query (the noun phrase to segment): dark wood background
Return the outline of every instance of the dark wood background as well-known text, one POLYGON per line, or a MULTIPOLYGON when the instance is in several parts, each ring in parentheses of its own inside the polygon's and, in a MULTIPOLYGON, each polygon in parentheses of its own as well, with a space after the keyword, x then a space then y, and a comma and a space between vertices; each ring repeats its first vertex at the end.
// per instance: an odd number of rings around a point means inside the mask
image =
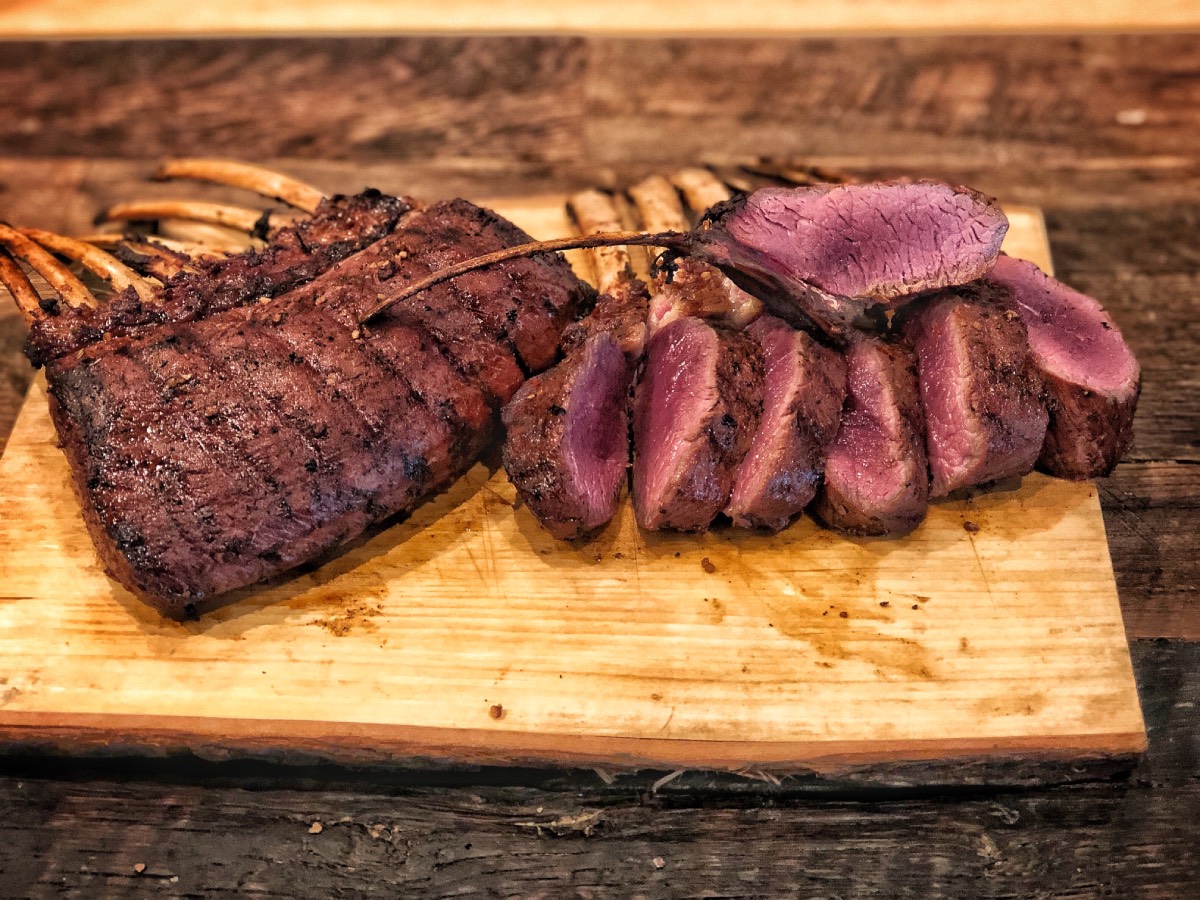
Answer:
MULTIPOLYGON (((593 772, 356 770, 197 759, 62 759, 47 753, 0 761, 0 896, 117 894, 319 896, 480 893, 501 896, 1185 896, 1200 883, 1200 623, 1200 554, 1195 536, 1200 490, 1200 37, 1164 35, 692 40, 544 37, 158 41, 0 44, 0 219, 78 233, 105 202, 165 190, 140 184, 155 160, 166 155, 221 154, 274 164, 332 190, 374 187, 422 195, 483 197, 622 183, 651 170, 703 160, 729 169, 760 156, 797 159, 865 175, 922 174, 964 182, 1009 201, 1043 206, 1060 278, 1102 300, 1121 326, 1143 365, 1144 385, 1133 452, 1100 492, 1151 748, 1131 774, 1067 785, 1004 790, 909 788, 899 778, 872 788, 795 779, 778 786, 693 773, 653 791, 656 773, 606 781, 593 772)), ((18 315, 0 310, 0 448, 31 379, 18 315)))

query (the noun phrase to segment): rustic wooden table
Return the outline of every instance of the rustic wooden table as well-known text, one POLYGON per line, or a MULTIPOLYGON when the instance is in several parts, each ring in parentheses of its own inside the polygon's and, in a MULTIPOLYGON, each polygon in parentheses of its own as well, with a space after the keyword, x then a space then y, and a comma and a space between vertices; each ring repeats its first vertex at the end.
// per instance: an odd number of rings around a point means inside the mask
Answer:
MULTIPOLYGON (((1060 278, 1100 298, 1121 325, 1143 364, 1144 388, 1133 452, 1101 489, 1109 538, 1149 735, 1149 753, 1126 778, 1001 791, 914 789, 896 781, 871 790, 797 779, 779 786, 692 774, 652 791, 654 776, 605 781, 592 771, 387 772, 194 759, 64 759, 48 753, 0 760, 0 894, 308 895, 419 894, 718 896, 1183 896, 1200 881, 1200 608, 1195 603, 1200 567, 1194 534, 1200 497, 1200 243, 1200 40, 1195 34, 1146 35, 777 38, 464 37, 227 39, 4 44, 0 59, 0 217, 25 224, 79 232, 103 203, 135 194, 152 161, 169 154, 219 154, 272 162, 333 190, 371 185, 425 196, 522 194, 628 180, 648 171, 703 159, 726 167, 759 155, 798 158, 864 175, 922 174, 964 182, 1009 201, 1043 206, 1060 278)), ((31 379, 18 316, 0 309, 0 448, 31 379)))

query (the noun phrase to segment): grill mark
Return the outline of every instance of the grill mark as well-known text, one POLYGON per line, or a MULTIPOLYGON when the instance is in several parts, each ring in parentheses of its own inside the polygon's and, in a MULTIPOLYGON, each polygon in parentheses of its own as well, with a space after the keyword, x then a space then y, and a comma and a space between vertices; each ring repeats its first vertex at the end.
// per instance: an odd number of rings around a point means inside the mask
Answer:
MULTIPOLYGON (((197 446, 195 451, 175 447, 173 453, 192 453, 193 465, 185 466, 183 481, 187 491, 183 507, 200 522, 211 522, 218 535, 207 542, 207 552, 224 564, 258 576, 268 571, 273 561, 259 556, 271 546, 270 529, 282 528, 291 518, 280 515, 287 510, 280 505, 281 489, 268 464, 253 449, 254 421, 246 411, 230 417, 228 413, 238 408, 225 405, 227 415, 208 420, 203 405, 229 399, 212 390, 217 376, 207 361, 185 352, 178 335, 171 335, 166 339, 145 344, 141 359, 164 397, 162 408, 170 412, 162 418, 179 427, 181 440, 197 446), (266 525, 268 531, 265 537, 260 530, 266 525)), ((211 589, 218 593, 228 586, 217 580, 211 589)))
POLYGON ((316 448, 303 433, 289 424, 278 411, 262 401, 255 384, 246 371, 226 355, 215 357, 208 348, 211 344, 193 329, 181 333, 177 346, 188 367, 203 360, 208 369, 208 379, 195 378, 186 387, 205 420, 216 425, 223 422, 234 432, 233 441, 276 498, 277 516, 269 516, 254 533, 255 541, 247 551, 257 556, 273 552, 280 546, 301 538, 325 523, 321 511, 319 489, 316 480, 297 477, 297 473, 316 460, 316 448))
POLYGON ((394 383, 358 342, 322 308, 299 306, 283 316, 275 331, 325 379, 324 389, 352 404, 372 430, 372 442, 378 473, 372 504, 372 518, 379 518, 406 507, 426 495, 439 473, 430 467, 430 458, 444 469, 446 464, 443 458, 450 443, 445 426, 423 404, 409 399, 407 391, 398 394, 393 388, 394 383), (391 489, 386 494, 379 491, 384 487, 391 489))
MULTIPOLYGON (((99 478, 116 486, 106 523, 106 530, 128 558, 130 551, 122 544, 137 543, 155 547, 164 566, 189 585, 207 585, 214 563, 229 563, 224 551, 230 539, 229 525, 216 516, 206 517, 197 513, 207 505, 198 479, 189 475, 214 470, 213 459, 196 439, 195 423, 188 424, 186 409, 168 402, 164 404, 163 381, 155 375, 151 348, 139 343, 130 346, 128 354, 100 356, 94 368, 107 380, 106 393, 125 398, 119 416, 111 424, 107 449, 112 453, 91 451, 102 463, 99 478), (152 531, 160 516, 154 507, 160 507, 173 523, 182 540, 164 548, 152 531), (121 489, 140 500, 132 502, 118 495, 121 489), (119 512, 122 519, 113 518, 112 512, 119 512)), ((225 473, 229 482, 239 482, 238 466, 225 473)))
MULTIPOLYGON (((126 430, 136 420, 129 401, 138 394, 137 383, 145 384, 146 373, 126 359, 119 360, 124 371, 104 371, 102 362, 89 358, 74 361, 70 369, 54 363, 47 368, 48 389, 58 404, 62 414, 72 420, 79 436, 78 446, 69 448, 68 455, 77 468, 75 475, 81 491, 88 496, 103 530, 143 578, 164 577, 167 550, 192 540, 195 536, 169 513, 174 503, 162 501, 182 493, 177 466, 154 453, 125 467, 117 464, 128 456, 113 452, 125 432, 116 427, 124 422, 126 430), (116 517, 116 510, 128 511, 123 495, 146 497, 146 502, 131 504, 142 519, 141 526, 116 517)), ((189 572, 175 572, 172 584, 176 591, 189 572)), ((154 450, 154 444, 142 443, 143 449, 154 450)))
MULTIPOLYGON (((412 400, 422 404, 447 426, 449 434, 451 456, 468 454, 481 443, 481 432, 488 436, 494 423, 494 415, 480 391, 464 379, 448 362, 426 337, 412 328, 393 322, 371 330, 370 337, 361 341, 362 347, 381 365, 390 370, 399 382, 406 385, 412 400)), ((329 312, 350 329, 357 329, 357 323, 348 311, 333 306, 329 312)))
POLYGON ((318 513, 327 519, 366 503, 367 493, 361 483, 363 473, 371 469, 369 455, 362 450, 371 444, 371 431, 355 410, 342 399, 335 401, 317 388, 317 373, 301 359, 288 359, 292 348, 271 329, 262 328, 241 319, 237 321, 207 323, 207 339, 222 349, 222 353, 245 371, 248 384, 276 409, 280 416, 303 436, 315 453, 317 465, 312 482, 319 495, 318 513))

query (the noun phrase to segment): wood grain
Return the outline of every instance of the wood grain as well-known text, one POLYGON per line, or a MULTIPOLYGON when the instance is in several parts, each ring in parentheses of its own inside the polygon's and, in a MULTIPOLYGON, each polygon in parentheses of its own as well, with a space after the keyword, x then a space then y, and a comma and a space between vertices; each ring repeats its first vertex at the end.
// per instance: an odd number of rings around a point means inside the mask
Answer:
MULTIPOLYGON (((554 542, 518 503, 504 475, 480 465, 443 497, 306 574, 242 593, 240 601, 193 624, 163 622, 103 575, 79 516, 40 387, 34 387, 0 465, 0 579, 7 597, 0 611, 0 646, 10 671, 0 719, 10 740, 57 734, 68 746, 141 739, 152 746, 290 747, 335 757, 364 749, 445 759, 651 766, 836 770, 879 761, 1030 753, 1060 756, 1137 753, 1144 740, 1095 486, 1031 476, 1017 489, 937 505, 918 533, 903 540, 849 540, 803 521, 776 538, 730 530, 698 537, 640 533, 628 505, 598 539, 577 547, 554 542)), ((569 231, 561 197, 492 204, 535 235, 552 236, 569 231)), ((1040 215, 1013 209, 1009 251, 1048 263, 1040 215)))
POLYGON ((0 820, 0 881, 11 895, 164 893, 186 896, 358 896, 369 893, 447 897, 484 892, 505 897, 557 896, 744 897, 780 896, 1057 897, 1129 896, 1179 899, 1200 879, 1198 748, 1195 738, 1200 722, 1200 649, 1195 645, 1135 640, 1133 654, 1153 741, 1132 778, 1010 793, 962 792, 934 797, 899 786, 886 794, 847 791, 804 798, 805 779, 786 779, 780 787, 744 778, 742 787, 685 775, 652 790, 649 778, 618 774, 610 785, 591 772, 477 772, 466 775, 265 767, 250 771, 233 764, 180 760, 95 763, 48 759, 8 761, 15 777, 0 782, 0 806, 11 811, 0 820))
MULTIPOLYGON (((593 182, 630 183, 658 166, 690 163, 698 145, 715 162, 736 162, 744 155, 795 156, 862 175, 932 175, 1045 209, 1058 271, 1069 284, 1081 277, 1109 306, 1129 297, 1117 319, 1131 340, 1149 322, 1156 338, 1137 343, 1140 359, 1164 379, 1156 414, 1137 423, 1141 461, 1124 464, 1100 489, 1125 620, 1137 635, 1200 639, 1195 600, 1200 571, 1193 534, 1200 470, 1192 461, 1200 429, 1194 395, 1196 285, 1193 241, 1200 202, 1200 44, 1193 35, 1076 35, 942 38, 705 41, 691 52, 677 41, 580 40, 571 51, 586 65, 578 85, 610 118, 596 131, 527 95, 556 94, 553 81, 523 76, 507 83, 539 120, 507 120, 513 98, 478 104, 479 122, 463 124, 437 87, 407 93, 386 68, 360 65, 357 40, 263 43, 261 59, 240 41, 102 42, 66 57, 60 44, 6 44, 0 58, 0 216, 23 223, 81 231, 101 198, 127 198, 160 156, 266 147, 256 156, 333 189, 357 189, 367 183, 428 196, 569 192, 593 182), (338 103, 337 84, 348 99, 337 123, 349 128, 398 95, 424 125, 421 153, 407 154, 400 140, 340 138, 307 121, 317 102, 338 103), (605 94, 614 63, 677 102, 671 116, 642 116, 605 94), (612 150, 644 146, 642 127, 658 135, 654 164, 612 150), (323 87, 296 76, 310 55, 337 61, 322 68, 323 87), (519 140, 525 126, 556 136, 544 146, 519 140), (276 77, 290 85, 275 108, 264 102, 276 77), (712 90, 704 70, 740 73, 712 90), (353 148, 338 162, 317 158, 341 142, 353 148), (702 101, 686 108, 698 74, 706 79, 702 101), (159 124, 135 122, 145 108, 159 124), (558 152, 573 141, 579 157, 558 152)), ((657 773, 605 785, 591 771, 441 773, 208 763, 188 754, 99 765, 42 750, 32 759, 0 762, 0 895, 346 896, 377 892, 404 895, 763 896, 1182 897, 1198 881, 1200 659, 1194 642, 1134 640, 1133 661, 1150 737, 1149 752, 1130 779, 1003 794, 950 792, 886 798, 802 776, 783 783, 836 800, 787 801, 766 782, 688 774, 651 793, 657 773), (570 815, 586 817, 579 827, 528 828, 570 815), (600 811, 589 838, 581 830, 600 811)), ((408 37, 387 46, 436 57, 449 78, 476 71, 484 89, 503 50, 487 42, 408 37)), ((17 318, 0 316, 0 436, 7 436, 30 375, 17 318)), ((1104 3, 1076 6, 1077 15, 1103 19, 1104 3)), ((815 14, 854 14, 857 4, 833 4, 815 14)), ((537 45, 553 56, 563 47, 548 39, 537 45)), ((1139 14, 1153 16, 1162 5, 1141 4, 1139 14)))
POLYGON ((1188 0, 1162 0, 1149 6, 1129 0, 1100 0, 1085 7, 1063 1, 1011 0, 999 7, 988 3, 929 0, 903 4, 888 0, 857 0, 853 3, 831 4, 812 1, 746 0, 736 4, 714 0, 659 0, 652 15, 635 0, 617 0, 593 6, 554 0, 513 0, 500 4, 466 0, 434 6, 395 3, 384 0, 353 0, 332 5, 305 0, 282 3, 237 3, 226 0, 179 7, 166 16, 154 0, 40 0, 6 3, 0 10, 0 33, 13 36, 138 36, 282 34, 553 32, 650 35, 839 33, 1088 30, 1136 30, 1200 27, 1200 14, 1188 0))

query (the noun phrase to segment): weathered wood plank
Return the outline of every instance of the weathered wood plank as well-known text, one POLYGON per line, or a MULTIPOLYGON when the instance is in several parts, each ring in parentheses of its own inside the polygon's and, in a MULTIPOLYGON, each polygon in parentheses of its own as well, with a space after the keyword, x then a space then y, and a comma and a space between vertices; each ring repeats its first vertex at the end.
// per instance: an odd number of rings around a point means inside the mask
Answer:
POLYGON ((1196 524, 1200 519, 1200 465, 1169 462, 1125 462, 1108 478, 1098 483, 1126 630, 1131 637, 1173 637, 1200 641, 1200 555, 1196 551, 1196 524))
POLYGON ((0 89, 7 100, 0 114, 6 154, 150 158, 167 154, 228 155, 250 159, 293 156, 330 160, 422 160, 454 148, 454 155, 507 160, 535 159, 545 164, 582 157, 584 43, 571 38, 415 38, 407 39, 115 42, 18 43, 5 45, 0 70, 0 89))
POLYGON ((775 799, 747 806, 745 796, 672 781, 657 792, 576 774, 565 781, 544 775, 533 784, 457 786, 434 774, 435 786, 377 781, 377 775, 322 770, 322 776, 344 782, 334 791, 313 780, 308 791, 239 776, 224 766, 174 767, 147 778, 144 767, 80 772, 78 763, 41 761, 0 782, 0 883, 9 895, 67 892, 121 894, 156 889, 175 895, 349 896, 419 892, 423 897, 482 892, 495 896, 863 896, 1081 897, 1114 892, 1122 896, 1179 897, 1200 878, 1200 784, 1194 776, 1200 763, 1200 646, 1138 640, 1132 647, 1153 742, 1149 753, 1131 779, 1017 793, 932 797, 874 795, 813 801, 776 791, 775 799))
POLYGON ((1003 54, 985 37, 775 41, 596 41, 589 57, 589 143, 600 160, 752 155, 769 148, 799 155, 872 157, 922 155, 1001 166, 1123 156, 1195 158, 1192 139, 1200 122, 1200 80, 1195 76, 1200 47, 1191 35, 1040 37, 1006 43, 1003 54))
POLYGON ((1057 169, 1118 171, 1133 166, 1173 170, 1194 189, 1197 181, 1193 140, 1200 118, 1199 49, 1191 35, 1094 35, 1085 37, 1039 36, 1011 42, 972 36, 853 39, 648 41, 556 38, 410 38, 152 42, 12 43, 0 63, 6 152, 26 155, 155 156, 176 152, 231 153, 245 157, 415 161, 444 156, 503 162, 659 163, 708 157, 726 160, 765 153, 836 158, 871 166, 891 158, 908 168, 934 169, 947 164, 1043 173, 1057 169))
POLYGON ((1133 0, 1099 0, 1086 7, 1029 0, 1011 0, 999 8, 989 3, 926 0, 900 5, 884 0, 859 0, 852 4, 830 4, 812 0, 751 0, 734 5, 716 0, 659 0, 651 16, 637 0, 616 0, 590 7, 560 0, 513 0, 500 4, 470 0, 441 5, 396 4, 387 0, 352 0, 332 5, 314 0, 295 0, 287 4, 247 4, 224 0, 180 7, 165 17, 155 0, 44 0, 38 3, 7 4, 0 11, 0 32, 23 36, 185 36, 199 33, 227 35, 346 34, 413 32, 555 32, 647 35, 848 32, 962 32, 967 31, 1128 30, 1199 27, 1200 17, 1188 0, 1162 0, 1150 6, 1133 0))

